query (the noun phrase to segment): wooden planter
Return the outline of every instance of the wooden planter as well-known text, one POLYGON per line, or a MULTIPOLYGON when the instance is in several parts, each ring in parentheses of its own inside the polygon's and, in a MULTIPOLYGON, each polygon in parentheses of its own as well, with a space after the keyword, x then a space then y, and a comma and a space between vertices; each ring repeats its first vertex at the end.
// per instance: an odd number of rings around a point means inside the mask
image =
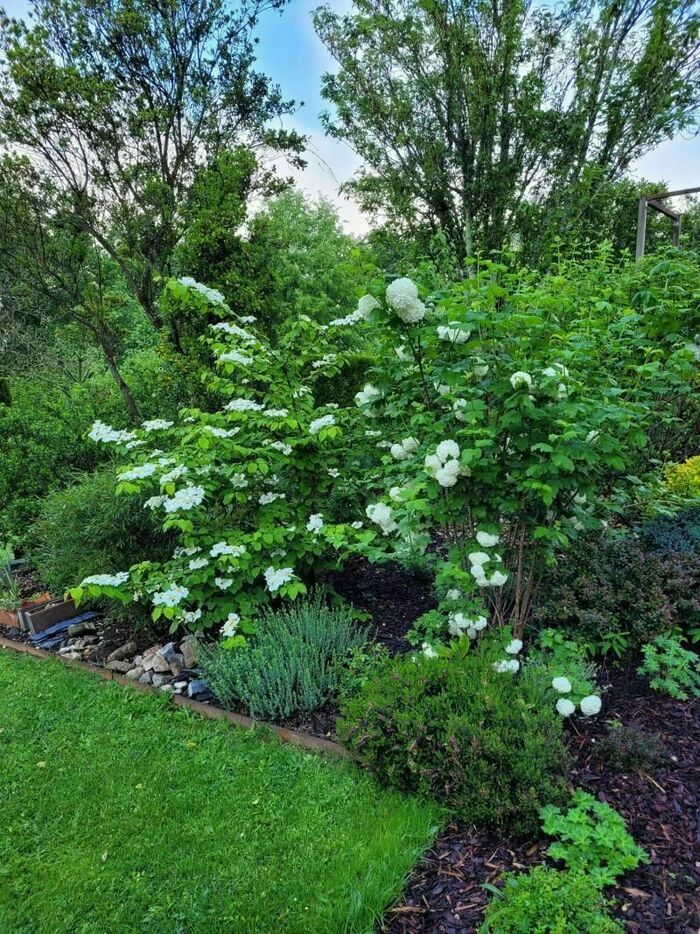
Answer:
POLYGON ((25 630, 29 627, 25 618, 25 614, 41 607, 46 606, 52 602, 50 593, 42 593, 24 601, 20 608, 13 610, 0 610, 0 626, 8 628, 20 628, 25 630))

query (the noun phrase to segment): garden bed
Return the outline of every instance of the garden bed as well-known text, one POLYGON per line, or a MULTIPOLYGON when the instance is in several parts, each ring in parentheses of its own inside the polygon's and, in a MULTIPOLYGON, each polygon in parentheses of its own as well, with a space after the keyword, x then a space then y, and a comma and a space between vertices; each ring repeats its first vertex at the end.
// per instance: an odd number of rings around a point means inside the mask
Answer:
MULTIPOLYGON (((615 903, 613 912, 632 934, 696 934, 700 920, 700 739, 698 702, 678 702, 651 692, 645 682, 629 670, 609 670, 600 680, 609 684, 600 718, 575 723, 567 733, 574 760, 570 780, 615 808, 626 820, 633 838, 651 855, 651 863, 625 875, 623 883, 608 890, 615 903), (669 759, 652 775, 639 769, 620 773, 607 767, 597 749, 607 730, 606 721, 613 719, 658 734, 669 753, 669 759)), ((402 900, 391 910, 383 930, 395 934, 426 932, 449 934, 477 929, 490 896, 483 883, 496 884, 505 871, 524 870, 545 860, 546 843, 509 841, 453 824, 446 829, 412 877, 402 900)))

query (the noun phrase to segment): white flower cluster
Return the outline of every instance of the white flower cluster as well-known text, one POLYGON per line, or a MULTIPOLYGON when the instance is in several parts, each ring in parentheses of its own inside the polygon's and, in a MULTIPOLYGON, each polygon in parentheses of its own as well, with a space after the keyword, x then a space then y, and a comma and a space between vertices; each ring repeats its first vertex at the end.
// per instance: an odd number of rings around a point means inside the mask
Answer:
POLYGON ((366 514, 370 521, 376 524, 381 528, 384 535, 387 535, 396 530, 397 525, 392 515, 391 507, 383 503, 369 504, 366 509, 366 514))
POLYGON ((231 429, 224 429, 217 426, 205 425, 203 429, 216 437, 223 438, 230 438, 239 433, 240 429, 238 426, 231 429))
POLYGON ((264 410, 263 414, 268 417, 273 418, 286 418, 289 414, 288 408, 269 408, 264 410))
POLYGON ((230 480, 231 484, 234 489, 246 489, 249 485, 249 480, 244 473, 237 472, 233 474, 230 480))
POLYGON ((458 637, 465 633, 471 641, 475 639, 478 632, 484 629, 487 625, 487 619, 484 615, 473 618, 465 616, 462 612, 450 614, 448 622, 448 629, 451 635, 458 637))
POLYGON ((246 367, 251 365, 253 361, 252 358, 236 350, 232 350, 219 355, 219 362, 233 362, 246 367))
MULTIPOLYGON (((520 662, 514 658, 502 660, 494 663, 493 668, 500 673, 517 673, 520 667, 520 662)), ((519 654, 522 649, 523 645, 522 641, 518 639, 513 639, 505 648, 505 652, 512 656, 519 654)))
POLYGON ((225 542, 226 541, 221 541, 212 546, 209 553, 211 557, 217 557, 223 555, 237 557, 242 556, 246 551, 246 547, 243 545, 232 545, 225 542))
POLYGON ((236 412, 253 411, 263 410, 264 406, 252 400, 242 398, 238 398, 232 400, 226 404, 224 408, 228 411, 236 412))
POLYGON ((279 569, 269 566, 264 572, 264 576, 268 590, 272 593, 276 592, 285 584, 292 580, 294 576, 293 568, 287 567, 279 569))
POLYGON ((157 466, 151 463, 147 463, 122 472, 117 475, 117 479, 120 481, 127 481, 143 479, 153 475, 156 472, 157 466))
POLYGON ((198 282, 193 277, 181 277, 179 280, 181 284, 196 291, 213 304, 224 304, 224 296, 218 291, 198 282))
POLYGON ((136 437, 134 433, 128 431, 115 429, 97 419, 93 424, 88 436, 93 441, 107 443, 125 443, 134 440, 136 437))
POLYGON ((209 562, 207 558, 201 557, 203 558, 195 558, 189 561, 188 568, 193 571, 200 570, 209 565, 209 562))
POLYGON ((160 605, 172 607, 178 606, 181 602, 189 596, 189 591, 187 587, 171 584, 167 590, 154 593, 152 596, 152 603, 155 605, 160 605))
POLYGON ((324 527, 323 514, 312 514, 307 522, 306 529, 314 534, 320 531, 324 527))
POLYGON ((216 576, 214 580, 216 587, 221 590, 226 590, 231 587, 234 582, 232 578, 225 578, 216 576))
POLYGON ((487 548, 491 548, 496 546, 499 540, 499 536, 496 534, 492 534, 482 530, 477 532, 476 537, 477 542, 483 547, 487 548))
POLYGON ((522 386, 530 389, 533 381, 531 375, 523 371, 517 371, 510 376, 509 380, 514 389, 516 389, 522 386))
POLYGON ((192 611, 185 611, 182 617, 183 621, 186 625, 190 626, 199 621, 202 616, 202 612, 201 608, 197 608, 196 610, 192 611))
POLYGON ((425 306, 418 296, 418 290, 416 285, 411 279, 403 277, 395 280, 388 285, 386 292, 387 303, 399 318, 407 324, 416 324, 425 317, 426 311, 425 306))
POLYGON ((188 473, 188 468, 184 465, 178 465, 171 470, 160 477, 160 483, 165 484, 170 482, 174 482, 188 473))
MULTIPOLYGON (((580 700, 579 705, 581 712, 584 716, 595 716, 600 712, 602 705, 601 698, 597 695, 588 695, 580 700)), ((568 698, 560 697, 556 703, 557 712, 563 717, 568 717, 574 714, 576 707, 575 703, 568 698)), ((557 693, 564 694, 570 693, 573 688, 569 679, 563 676, 559 676, 552 679, 552 687, 557 693)))
POLYGON ((172 513, 181 510, 188 510, 201 504, 205 495, 205 490, 198 486, 189 485, 177 491, 174 495, 164 501, 163 506, 165 512, 172 513))
POLYGON ((494 571, 488 578, 484 569, 484 565, 491 561, 500 562, 501 558, 497 555, 491 556, 483 552, 471 552, 469 556, 471 574, 474 578, 478 586, 483 587, 487 586, 496 587, 501 587, 507 582, 507 574, 498 570, 494 571))
POLYGON ((438 338, 456 344, 466 343, 471 335, 471 331, 463 329, 459 322, 450 322, 449 326, 438 326, 437 329, 438 338))
POLYGON ((355 403, 358 407, 371 404, 381 398, 382 394, 381 390, 369 383, 354 396, 355 403))
POLYGON ((288 444, 280 440, 275 440, 265 439, 262 443, 263 445, 279 452, 288 457, 292 451, 292 447, 288 444))
POLYGON ((164 503, 168 497, 164 495, 159 495, 148 498, 144 503, 144 507, 152 510, 161 507, 164 503))
POLYGON ((225 622, 221 628, 221 634, 225 637, 230 637, 234 636, 240 624, 240 616, 235 613, 229 613, 229 614, 225 622))
POLYGON ((260 505, 267 505, 272 503, 277 500, 286 499, 286 493, 267 492, 262 494, 261 494, 258 501, 260 505))
POLYGON ((165 430, 170 428, 173 426, 174 422, 162 419, 146 420, 142 423, 142 427, 145 431, 150 432, 160 430, 165 430))
POLYGON ((328 414, 311 421, 309 425, 309 433, 313 435, 318 433, 323 429, 335 425, 335 418, 332 414, 328 414))
POLYGON ((426 658, 433 659, 438 657, 438 653, 428 642, 423 642, 421 647, 423 654, 426 658))
POLYGON ((254 335, 235 324, 228 322, 220 322, 211 326, 211 329, 215 331, 220 331, 232 336, 236 336, 249 343, 255 343, 257 339, 254 335))
POLYGON ((320 369, 326 366, 331 365, 337 360, 337 354, 333 353, 329 353, 311 363, 312 368, 316 369, 320 369))
POLYGON ((409 457, 419 448, 419 441, 414 437, 409 437, 404 439, 399 443, 392 444, 390 448, 390 452, 393 458, 400 461, 409 457))
POLYGON ((129 578, 129 572, 119 572, 113 575, 107 574, 98 574, 87 577, 81 582, 81 586, 93 584, 100 586, 111 586, 118 587, 125 583, 129 578))
POLYGON ((461 472, 461 467, 458 459, 460 455, 460 448, 454 440, 445 440, 438 444, 435 454, 426 455, 425 462, 426 472, 435 479, 444 488, 451 487, 456 484, 461 472))

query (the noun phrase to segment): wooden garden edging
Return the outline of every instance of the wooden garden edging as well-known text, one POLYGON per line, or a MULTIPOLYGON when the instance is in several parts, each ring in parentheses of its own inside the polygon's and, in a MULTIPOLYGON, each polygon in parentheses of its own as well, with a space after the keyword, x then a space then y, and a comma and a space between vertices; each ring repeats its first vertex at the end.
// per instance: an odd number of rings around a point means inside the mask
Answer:
MULTIPOLYGON (((237 726, 247 728, 262 728, 272 731, 280 740, 313 750, 327 752, 343 758, 351 758, 350 752, 343 746, 336 742, 261 721, 174 693, 170 695, 174 704, 192 711, 204 717, 227 720, 237 726)), ((59 655, 0 636, 0 648, 7 649, 42 659, 51 658, 61 660, 64 664, 88 671, 104 679, 147 693, 162 693, 159 688, 132 680, 108 669, 100 668, 79 660, 63 659, 59 655)))

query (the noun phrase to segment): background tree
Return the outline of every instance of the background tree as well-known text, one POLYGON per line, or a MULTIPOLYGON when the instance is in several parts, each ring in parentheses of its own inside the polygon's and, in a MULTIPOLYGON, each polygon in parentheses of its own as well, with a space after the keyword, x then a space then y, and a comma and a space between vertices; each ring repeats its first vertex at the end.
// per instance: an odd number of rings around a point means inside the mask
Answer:
MULTIPOLYGON (((173 252, 184 232, 184 206, 200 168, 211 163, 222 150, 238 145, 282 151, 298 164, 303 141, 297 134, 269 129, 270 120, 290 112, 293 107, 267 77, 254 70, 254 30, 263 12, 282 9, 286 0, 138 0, 91 0, 90 4, 64 0, 32 0, 33 26, 2 16, 0 39, 3 61, 0 76, 0 141, 9 153, 30 155, 32 167, 51 185, 57 203, 44 222, 50 225, 64 210, 71 213, 73 225, 91 239, 114 262, 154 328, 163 325, 157 302, 160 278, 171 273, 173 252)), ((178 347, 177 320, 169 320, 170 340, 178 347)), ((259 172, 255 183, 262 187, 270 181, 270 172, 259 172)))
POLYGON ((621 178, 631 163, 660 142, 692 124, 700 99, 699 17, 693 0, 571 0, 559 8, 507 0, 487 4, 466 0, 355 0, 352 14, 341 15, 324 6, 314 14, 317 32, 338 65, 337 72, 323 76, 323 93, 335 111, 324 116, 327 133, 350 144, 365 163, 347 187, 358 196, 365 210, 386 212, 390 222, 404 229, 444 230, 460 261, 475 250, 499 250, 520 227, 523 212, 528 224, 527 258, 538 258, 551 236, 565 234, 600 187, 621 178))

